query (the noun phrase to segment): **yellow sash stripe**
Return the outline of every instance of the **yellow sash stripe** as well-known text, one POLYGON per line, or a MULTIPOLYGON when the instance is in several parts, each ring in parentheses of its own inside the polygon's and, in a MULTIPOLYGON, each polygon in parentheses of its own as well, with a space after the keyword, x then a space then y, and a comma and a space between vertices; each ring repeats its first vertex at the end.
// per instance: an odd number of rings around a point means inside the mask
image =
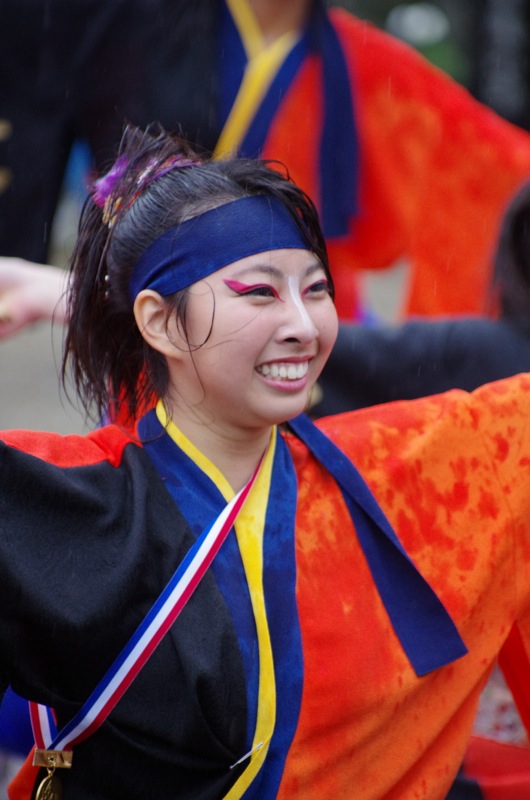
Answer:
POLYGON ((253 12, 246 0, 227 0, 228 7, 241 36, 248 60, 243 79, 236 98, 219 138, 214 151, 214 157, 219 159, 236 152, 261 102, 280 67, 298 39, 300 34, 294 31, 285 33, 269 45, 266 45, 253 12))
POLYGON ((264 38, 256 17, 252 8, 247 0, 226 0, 226 2, 235 25, 240 35, 248 60, 250 60, 258 55, 265 47, 264 38))
POLYGON ((249 496, 238 517, 235 527, 238 542, 248 584, 257 632, 260 670, 259 675, 258 705, 256 727, 250 764, 227 794, 224 800, 239 800, 257 775, 265 760, 274 730, 276 715, 276 692, 273 657, 265 605, 263 585, 263 537, 276 441, 276 429, 274 429, 270 444, 259 474, 249 496))
MULTIPOLYGON (((263 538, 276 441, 276 429, 273 429, 271 440, 260 471, 245 503, 236 520, 235 531, 249 589, 258 638, 259 668, 258 706, 255 732, 248 766, 223 800, 239 800, 250 785, 263 765, 274 730, 276 715, 276 692, 273 657, 265 605, 263 585, 263 538)), ((163 404, 159 401, 156 410, 159 421, 173 440, 215 484, 228 503, 235 493, 220 471, 194 446, 168 417, 163 404)))

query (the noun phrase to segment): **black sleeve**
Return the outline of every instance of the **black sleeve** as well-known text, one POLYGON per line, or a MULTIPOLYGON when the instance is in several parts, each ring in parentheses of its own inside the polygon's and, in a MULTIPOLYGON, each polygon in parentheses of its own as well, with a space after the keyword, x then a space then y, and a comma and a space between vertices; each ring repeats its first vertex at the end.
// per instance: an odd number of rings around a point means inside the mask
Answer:
MULTIPOLYGON (((61 728, 79 709, 142 620, 193 543, 194 536, 142 447, 128 445, 117 463, 102 462, 60 467, 0 443, 0 676, 21 696, 54 707, 61 728)), ((61 777, 66 797, 101 798, 103 774, 108 797, 170 797, 178 800, 223 798, 240 771, 228 769, 245 751, 247 716, 245 676, 236 631, 212 572, 208 570, 182 612, 102 726, 76 748, 75 768, 61 777), (220 692, 219 675, 224 675, 220 692)))
POLYGON ((397 400, 412 399, 458 388, 470 391, 485 383, 530 370, 530 336, 507 322, 478 318, 460 318, 440 321, 411 321, 398 325, 368 327, 352 325, 341 325, 337 342, 319 382, 323 397, 311 411, 316 417, 397 400))

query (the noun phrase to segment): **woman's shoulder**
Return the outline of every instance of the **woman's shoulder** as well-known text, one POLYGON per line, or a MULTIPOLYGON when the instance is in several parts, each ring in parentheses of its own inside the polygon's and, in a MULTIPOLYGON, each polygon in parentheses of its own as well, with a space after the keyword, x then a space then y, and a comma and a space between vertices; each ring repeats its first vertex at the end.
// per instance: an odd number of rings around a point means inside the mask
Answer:
MULTIPOLYGON (((360 469, 378 473, 386 470, 398 461, 405 463, 419 458, 434 462, 453 458, 459 454, 469 456, 473 453, 484 452, 484 447, 495 455, 495 443, 503 439, 519 452, 530 451, 530 440, 526 443, 530 405, 530 373, 522 374, 484 385, 471 393, 458 389, 414 400, 397 401, 322 418, 315 423, 360 469)), ((305 447, 289 438, 290 449, 295 452, 305 447)))
POLYGON ((47 432, 28 430, 8 430, 0 433, 0 441, 4 445, 40 459, 60 467, 71 467, 95 464, 104 461, 108 462, 116 466, 121 462, 125 448, 129 445, 138 443, 131 437, 131 433, 116 425, 107 425, 90 432, 85 435, 63 435, 47 432))

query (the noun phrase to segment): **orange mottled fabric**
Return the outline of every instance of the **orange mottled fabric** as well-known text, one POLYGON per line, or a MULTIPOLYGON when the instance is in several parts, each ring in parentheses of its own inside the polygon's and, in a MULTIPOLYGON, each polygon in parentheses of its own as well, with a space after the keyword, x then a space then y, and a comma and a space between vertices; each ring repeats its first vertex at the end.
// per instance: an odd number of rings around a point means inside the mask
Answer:
MULTIPOLYGON (((359 139, 360 163, 359 214, 352 224, 349 236, 328 242, 338 286, 337 306, 342 317, 351 317, 352 275, 356 269, 375 269, 387 267, 403 256, 410 264, 411 274, 404 314, 481 313, 488 309, 487 297, 492 257, 502 216, 510 197, 530 175, 530 135, 503 120, 412 49, 368 23, 357 19, 341 9, 330 9, 330 17, 341 40, 350 73, 359 139)), ((315 58, 306 60, 279 109, 270 130, 263 154, 287 162, 292 177, 318 202, 318 119, 322 119, 323 99, 315 87, 321 86, 319 62, 315 58)))
MULTIPOLYGON (((336 797, 442 800, 464 758, 480 692, 498 653, 512 630, 518 632, 517 673, 528 677, 530 577, 530 375, 490 385, 468 395, 460 391, 408 403, 397 403, 322 420, 320 425, 354 461, 367 480, 413 560, 449 609, 470 652, 449 666, 419 679, 411 669, 384 612, 340 494, 329 476, 296 439, 289 440, 299 479, 299 503, 297 521, 297 591, 304 650, 304 687, 300 719, 278 798, 313 800, 336 797)), ((515 696, 522 705, 523 718, 529 715, 524 689, 515 696)))

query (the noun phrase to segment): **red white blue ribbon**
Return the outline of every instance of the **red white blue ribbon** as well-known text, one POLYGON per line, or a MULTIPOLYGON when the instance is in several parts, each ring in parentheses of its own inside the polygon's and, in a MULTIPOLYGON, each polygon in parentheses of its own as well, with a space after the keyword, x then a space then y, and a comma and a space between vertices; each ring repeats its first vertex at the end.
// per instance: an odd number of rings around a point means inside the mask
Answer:
POLYGON ((37 749, 49 749, 49 745, 57 733, 55 720, 52 709, 41 704, 29 702, 30 719, 34 738, 37 749))
POLYGON ((259 471, 259 464, 250 480, 228 504, 210 527, 206 528, 188 552, 165 588, 125 647, 80 710, 61 731, 57 732, 53 714, 46 706, 30 702, 30 715, 34 738, 38 749, 65 751, 92 735, 108 716, 140 671, 181 612, 200 582, 231 528, 253 485, 259 471))

